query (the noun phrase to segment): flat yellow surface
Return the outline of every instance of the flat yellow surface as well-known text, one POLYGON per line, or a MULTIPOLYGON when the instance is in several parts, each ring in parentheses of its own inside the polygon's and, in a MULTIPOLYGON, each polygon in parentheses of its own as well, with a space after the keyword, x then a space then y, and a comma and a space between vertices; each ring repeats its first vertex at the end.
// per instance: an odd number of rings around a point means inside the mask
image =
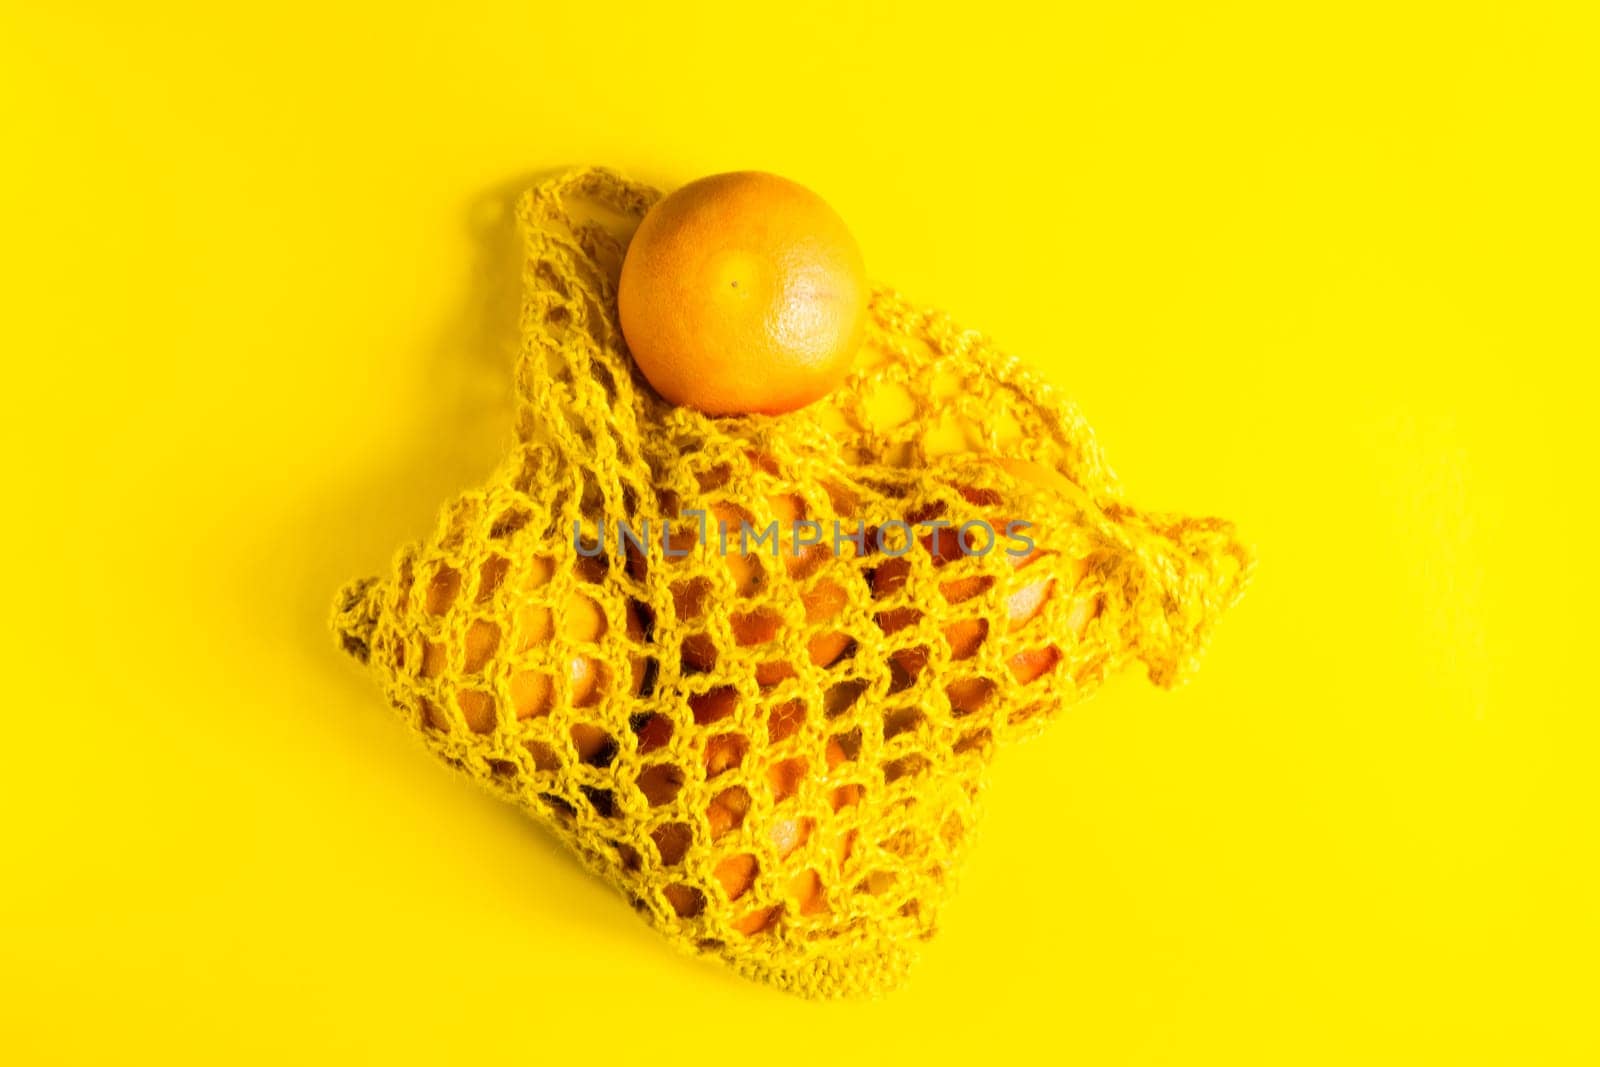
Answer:
POLYGON ((1140 5, 1086 4, 1049 16, 982 4, 806 4, 440 5, 421 19, 387 5, 229 6, 7 4, 0 10, 6 475, 0 1037, 6 1062, 950 1064, 1579 1064, 1597 1059, 1596 563, 1596 38, 1577 4, 1140 5), (1128 676, 1000 762, 962 888, 908 987, 881 1004, 804 1004, 677 954, 527 820, 429 760, 323 629, 331 594, 346 576, 379 572, 451 494, 485 476, 510 438, 509 353, 516 273, 506 206, 534 176, 592 161, 665 185, 736 166, 780 171, 822 191, 854 227, 874 275, 989 332, 1078 399, 1140 505, 1234 517, 1262 554, 1257 584, 1223 627, 1198 681, 1173 695, 1128 676))

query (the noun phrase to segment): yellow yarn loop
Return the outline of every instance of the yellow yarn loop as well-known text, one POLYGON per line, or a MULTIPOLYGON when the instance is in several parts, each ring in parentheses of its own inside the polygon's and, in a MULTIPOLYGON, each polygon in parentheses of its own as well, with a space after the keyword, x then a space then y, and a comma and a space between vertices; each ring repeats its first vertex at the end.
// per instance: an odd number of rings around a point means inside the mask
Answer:
POLYGON ((405 722, 443 759, 541 819, 677 945, 720 955, 741 972, 808 996, 882 992, 902 979, 919 942, 930 936, 977 815, 978 794, 997 744, 1032 730, 1133 659, 1167 687, 1190 675, 1219 615, 1240 596, 1253 562, 1226 521, 1150 514, 1128 506, 1084 419, 1044 382, 983 338, 882 288, 871 296, 869 337, 849 381, 830 398, 790 415, 714 418, 665 404, 634 371, 616 321, 616 282, 629 231, 660 193, 594 168, 555 178, 522 196, 517 215, 526 248, 515 449, 488 483, 446 506, 432 539, 402 549, 390 577, 352 582, 336 601, 333 626, 344 648, 369 665, 405 722), (894 526, 939 517, 957 524, 1021 517, 1040 553, 1017 568, 1001 549, 941 561, 894 526), (718 545, 716 517, 781 528, 782 555, 759 545, 731 564, 718 545), (1008 474, 998 457, 1030 460, 1065 475, 1072 492, 1051 492, 1008 474), (1012 596, 1045 583, 1051 595, 1020 624, 1007 612, 1012 596), (1021 683, 1010 664, 1026 651, 1049 650, 1049 669, 1021 683), (899 550, 906 580, 892 591, 874 585, 873 573, 899 550), (794 518, 819 523, 822 545, 795 555, 794 518), (648 549, 619 548, 618 523, 650 532, 648 549), (689 532, 681 558, 663 552, 662 527, 689 532), (604 553, 588 559, 574 546, 574 525, 604 553), (974 649, 954 647, 953 625, 982 636, 974 649), (711 517, 705 544, 694 544, 695 512, 711 517), (1086 625, 1068 614, 1086 602, 1096 609, 1086 625))

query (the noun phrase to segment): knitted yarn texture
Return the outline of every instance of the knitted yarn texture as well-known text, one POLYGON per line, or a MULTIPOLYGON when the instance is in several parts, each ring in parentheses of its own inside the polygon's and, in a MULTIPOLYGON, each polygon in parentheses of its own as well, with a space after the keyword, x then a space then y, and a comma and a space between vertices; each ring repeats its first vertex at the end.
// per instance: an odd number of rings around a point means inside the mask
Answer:
POLYGON ((516 214, 525 249, 515 445, 497 473, 444 508, 432 538, 402 548, 388 577, 358 579, 339 592, 332 625, 344 649, 369 666, 404 723, 439 757, 539 819, 676 945, 721 957, 743 974, 810 997, 878 993, 897 985, 934 927, 973 829, 986 770, 997 749, 1093 692, 1111 672, 1136 661, 1162 687, 1190 676, 1219 616, 1242 594, 1253 560, 1227 521, 1150 513, 1128 505, 1085 420, 1046 383, 984 338, 881 287, 871 294, 868 338, 848 381, 825 400, 786 415, 713 418, 663 402, 634 369, 618 325, 615 289, 629 231, 661 194, 598 168, 546 181, 522 196, 516 214), (1002 459, 1031 461, 1064 477, 1059 489, 1017 475, 1002 459), (1007 551, 1007 522, 1022 519, 1033 550, 1024 559, 1007 551))

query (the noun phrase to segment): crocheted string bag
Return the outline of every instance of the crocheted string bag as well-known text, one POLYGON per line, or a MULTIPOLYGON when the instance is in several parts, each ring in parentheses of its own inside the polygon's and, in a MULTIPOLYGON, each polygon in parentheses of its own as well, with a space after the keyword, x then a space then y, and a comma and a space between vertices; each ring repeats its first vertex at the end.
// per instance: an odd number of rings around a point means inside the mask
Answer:
POLYGON ((1093 692, 1110 673, 1137 661, 1161 687, 1190 677, 1220 615, 1242 594, 1253 560, 1227 521, 1141 512, 1127 503, 1085 420, 1046 383, 978 335, 881 287, 870 296, 868 337, 847 382, 826 399, 786 415, 713 418, 660 400, 633 366, 617 323, 616 286, 629 231, 661 194, 606 170, 587 168, 525 192, 516 212, 525 250, 515 446, 489 481, 445 506, 432 537, 401 549, 388 576, 350 582, 337 597, 332 625, 343 648, 369 666, 404 724, 441 759, 538 818, 677 946, 720 957, 741 973, 806 996, 879 993, 898 984, 935 925, 973 830, 986 771, 997 750, 1093 692))

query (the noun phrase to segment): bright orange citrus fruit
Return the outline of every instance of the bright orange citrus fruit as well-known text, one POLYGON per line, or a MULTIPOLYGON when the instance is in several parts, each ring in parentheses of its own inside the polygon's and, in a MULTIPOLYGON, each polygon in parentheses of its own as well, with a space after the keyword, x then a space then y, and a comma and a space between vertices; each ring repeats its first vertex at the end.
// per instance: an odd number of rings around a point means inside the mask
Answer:
POLYGON ((692 182, 658 202, 644 217, 629 246, 622 269, 618 297, 622 332, 642 373, 666 400, 711 414, 777 413, 798 409, 827 394, 843 380, 863 337, 868 289, 860 250, 840 217, 816 194, 796 183, 771 174, 747 171, 715 175, 692 182))

